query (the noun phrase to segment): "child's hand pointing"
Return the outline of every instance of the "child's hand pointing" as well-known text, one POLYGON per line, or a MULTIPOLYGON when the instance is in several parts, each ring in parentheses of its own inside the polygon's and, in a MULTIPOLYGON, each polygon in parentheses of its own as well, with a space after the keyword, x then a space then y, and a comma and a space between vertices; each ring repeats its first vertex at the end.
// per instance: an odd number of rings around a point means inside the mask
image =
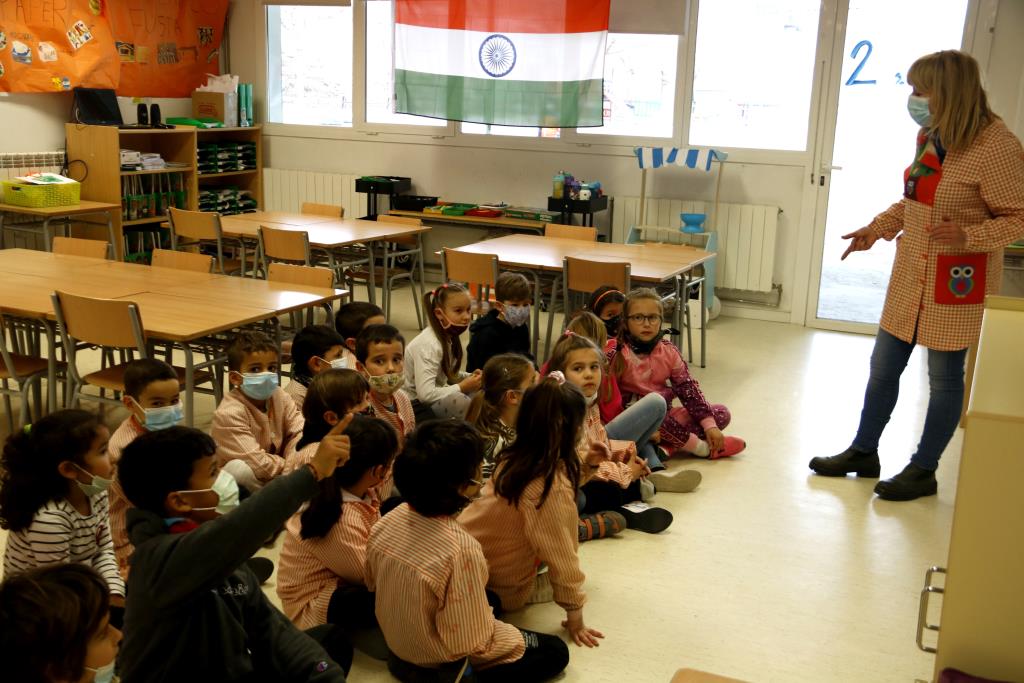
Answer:
POLYGON ((343 433, 353 418, 353 414, 349 413, 332 427, 330 431, 320 442, 311 464, 317 475, 318 480, 331 476, 338 466, 343 466, 348 460, 350 456, 350 438, 343 433))

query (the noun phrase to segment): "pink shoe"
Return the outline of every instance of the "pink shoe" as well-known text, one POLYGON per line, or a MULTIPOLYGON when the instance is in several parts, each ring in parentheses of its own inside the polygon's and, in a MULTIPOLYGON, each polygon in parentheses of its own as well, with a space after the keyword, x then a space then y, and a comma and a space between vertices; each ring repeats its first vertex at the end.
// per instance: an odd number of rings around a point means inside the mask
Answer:
POLYGON ((746 444, 744 440, 738 437, 730 436, 724 436, 724 447, 719 451, 710 455, 710 459, 717 459, 731 457, 744 451, 746 444))

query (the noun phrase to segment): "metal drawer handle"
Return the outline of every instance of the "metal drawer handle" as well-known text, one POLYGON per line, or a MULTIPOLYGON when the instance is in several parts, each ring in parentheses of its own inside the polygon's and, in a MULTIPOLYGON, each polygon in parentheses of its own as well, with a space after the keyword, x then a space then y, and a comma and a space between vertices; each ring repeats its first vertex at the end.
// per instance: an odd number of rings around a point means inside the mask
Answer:
POLYGON ((927 617, 930 598, 932 593, 944 594, 944 588, 932 585, 932 576, 937 573, 946 574, 946 568, 934 566, 926 570, 925 585, 920 594, 916 641, 917 645, 922 651, 935 654, 938 650, 934 647, 924 645, 923 638, 925 630, 939 632, 941 627, 937 624, 928 624, 927 617))

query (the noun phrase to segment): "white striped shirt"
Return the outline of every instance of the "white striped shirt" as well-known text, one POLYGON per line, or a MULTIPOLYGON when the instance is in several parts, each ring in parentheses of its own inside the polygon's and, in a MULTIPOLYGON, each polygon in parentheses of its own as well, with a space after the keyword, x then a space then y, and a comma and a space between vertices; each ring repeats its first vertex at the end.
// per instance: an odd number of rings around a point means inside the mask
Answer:
POLYGON ((404 503, 380 519, 371 532, 366 553, 365 575, 367 588, 376 593, 376 615, 389 647, 401 659, 422 666, 434 666, 468 657, 475 668, 481 668, 518 661, 525 653, 525 640, 519 629, 495 618, 486 598, 485 589, 488 578, 487 564, 479 543, 451 517, 424 517, 404 503))
POLYGON ((90 498, 91 513, 83 516, 65 499, 50 501, 37 511, 30 525, 24 529, 8 533, 3 565, 4 575, 8 576, 40 566, 69 563, 80 563, 91 567, 105 579, 113 595, 125 596, 125 587, 114 555, 109 526, 108 500, 105 492, 90 498))

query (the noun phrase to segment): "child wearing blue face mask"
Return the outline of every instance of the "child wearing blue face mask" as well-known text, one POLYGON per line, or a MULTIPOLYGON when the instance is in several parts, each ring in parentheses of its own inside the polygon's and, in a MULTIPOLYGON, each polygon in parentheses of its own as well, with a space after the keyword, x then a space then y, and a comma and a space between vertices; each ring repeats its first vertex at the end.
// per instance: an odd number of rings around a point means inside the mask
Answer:
POLYGON ((278 351, 273 341, 262 332, 242 331, 227 349, 229 373, 228 380, 233 388, 223 399, 213 414, 211 434, 217 445, 218 459, 221 465, 247 492, 254 492, 285 471, 285 459, 294 452, 303 429, 303 419, 294 402, 279 385, 278 351))
POLYGON ((114 669, 121 633, 109 620, 109 598, 106 582, 89 567, 71 564, 42 567, 9 577, 0 586, 0 653, 5 679, 22 683, 49 683, 53 681, 108 683, 114 680, 114 669))
POLYGON ((130 505, 124 495, 116 474, 116 466, 125 447, 143 433, 167 428, 179 424, 183 419, 183 409, 180 399, 180 384, 178 376, 173 367, 159 359, 147 358, 132 361, 125 367, 123 403, 130 413, 111 436, 108 448, 110 460, 115 469, 112 483, 108 492, 110 512, 110 528, 115 553, 122 577, 127 580, 129 569, 128 561, 133 549, 129 541, 125 524, 125 514, 130 505))
POLYGON ((181 426, 142 435, 126 448, 118 469, 123 488, 134 507, 128 513, 128 530, 134 546, 125 633, 116 668, 123 681, 152 683, 191 680, 218 681, 343 682, 352 652, 343 636, 327 626, 303 634, 269 602, 246 561, 266 539, 317 492, 318 482, 329 477, 349 459, 350 439, 343 434, 352 418, 344 418, 322 438, 312 461, 289 474, 280 476, 240 504, 236 481, 218 466, 215 441, 198 430, 181 426))
POLYGON ((118 570, 110 535, 107 490, 113 469, 107 451, 109 431, 93 414, 81 410, 70 409, 54 412, 10 436, 3 448, 0 487, 0 524, 9 531, 3 562, 4 575, 8 577, 34 567, 51 564, 80 563, 94 568, 106 581, 113 605, 124 608, 125 584, 118 570))
POLYGON ((356 369, 344 353, 346 348, 344 339, 333 327, 325 325, 309 325, 299 331, 293 339, 291 351, 292 359, 292 379, 284 390, 291 397, 300 413, 310 383, 314 375, 329 369, 356 369))
POLYGON ((525 276, 515 272, 506 272, 499 275, 495 284, 495 298, 494 307, 470 326, 470 340, 467 350, 467 371, 472 372, 482 368, 491 357, 505 353, 517 353, 533 360, 529 323, 533 298, 533 288, 525 276))

